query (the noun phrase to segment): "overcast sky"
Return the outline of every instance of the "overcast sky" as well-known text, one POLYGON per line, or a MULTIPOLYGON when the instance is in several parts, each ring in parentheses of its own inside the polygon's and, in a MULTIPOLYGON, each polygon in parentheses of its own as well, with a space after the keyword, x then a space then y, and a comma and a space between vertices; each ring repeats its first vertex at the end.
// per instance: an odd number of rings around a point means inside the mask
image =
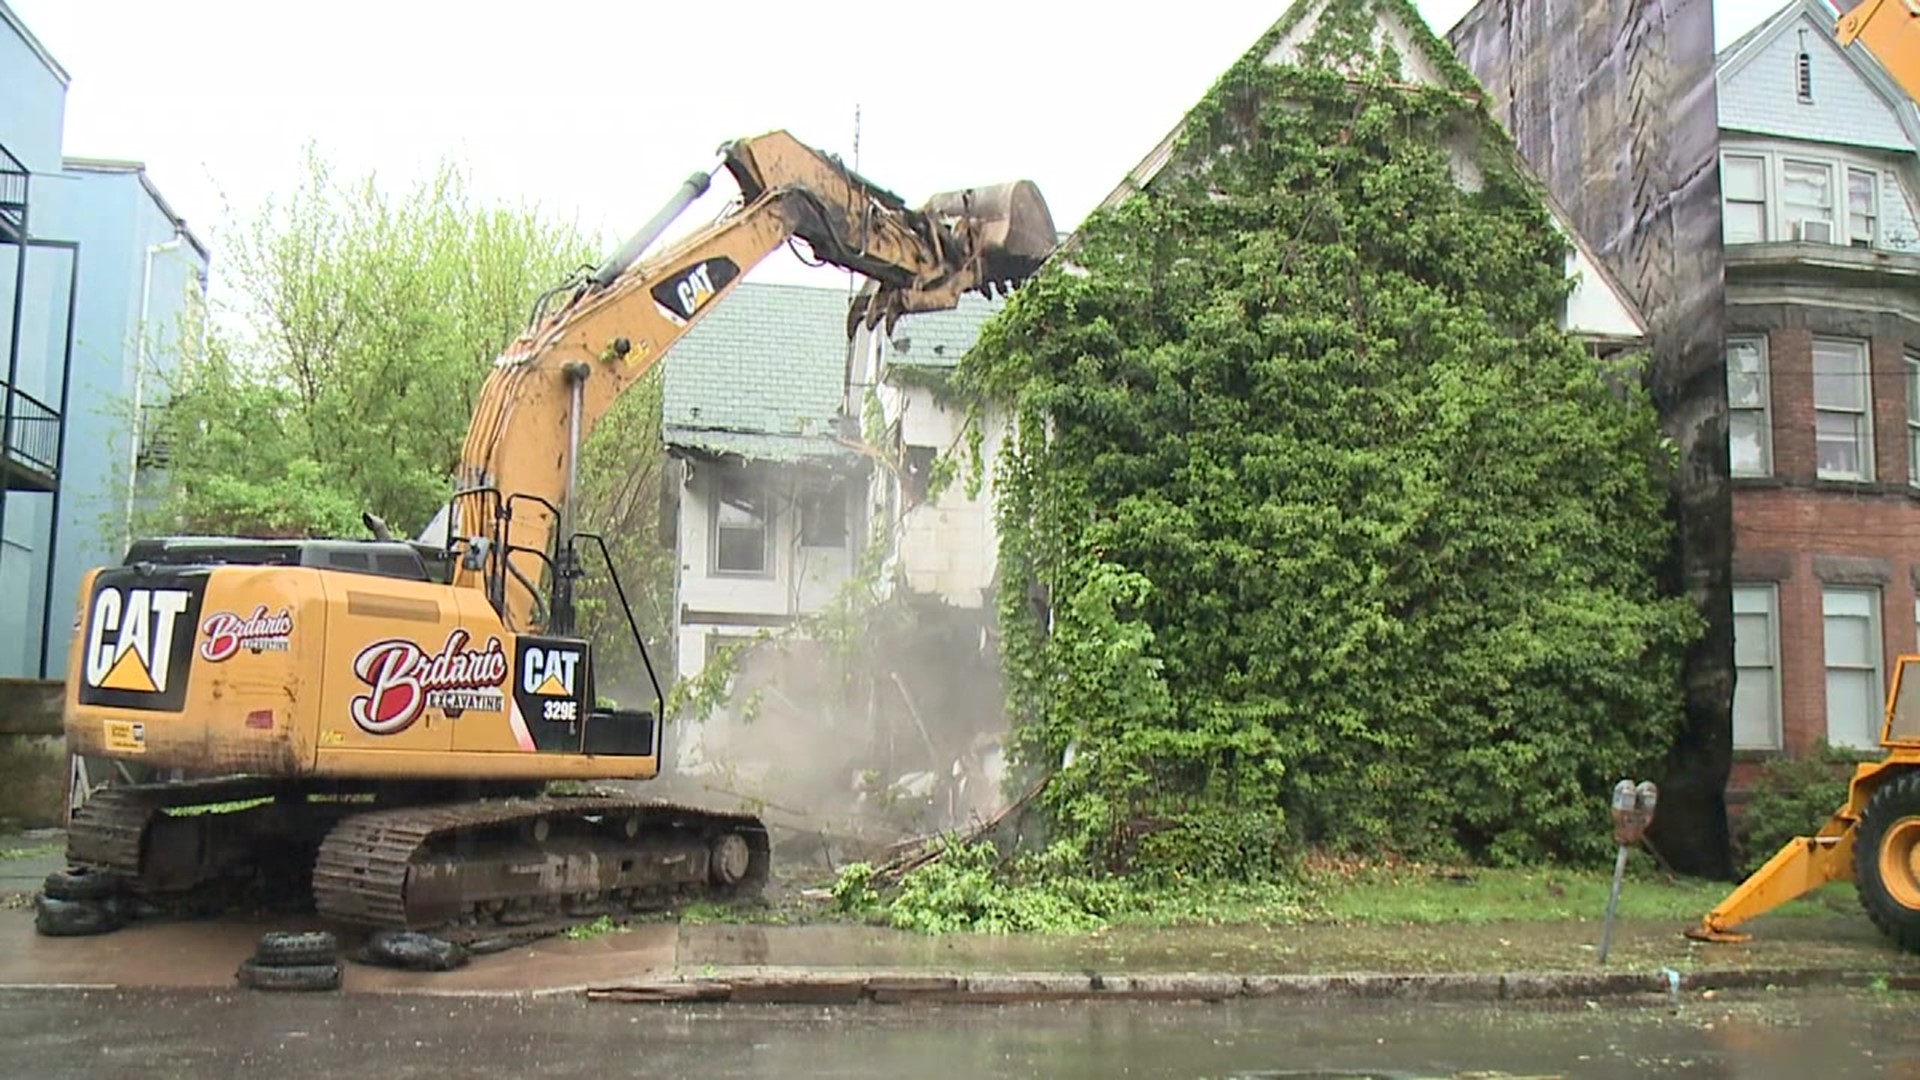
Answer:
MULTIPOLYGON (((1040 184, 1061 229, 1072 228, 1291 1, 1201 0, 1143 6, 1126 19, 1078 0, 833 5, 737 0, 726 4, 616 0, 496 4, 426 0, 6 0, 72 77, 67 101, 66 154, 139 160, 196 234, 218 246, 222 223, 298 180, 302 147, 311 140, 347 175, 375 169, 396 185, 418 178, 445 157, 468 167, 482 196, 525 202, 609 236, 632 230, 726 138, 785 127, 810 144, 852 158, 857 105, 860 171, 916 204, 935 191, 1026 177, 1040 184)), ((1712 0, 1721 45, 1778 9, 1775 0, 1712 0)), ((1474 0, 1415 0, 1432 27, 1444 35, 1474 0)), ((810 281, 783 250, 756 278, 810 281)), ((718 211, 717 193, 695 210, 718 211)))

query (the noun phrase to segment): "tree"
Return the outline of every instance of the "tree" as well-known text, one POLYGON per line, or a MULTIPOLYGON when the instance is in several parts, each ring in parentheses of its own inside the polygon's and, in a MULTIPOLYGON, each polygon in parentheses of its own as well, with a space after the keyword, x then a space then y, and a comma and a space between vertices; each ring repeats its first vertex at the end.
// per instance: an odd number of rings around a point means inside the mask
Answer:
POLYGON ((362 533, 358 515, 369 509, 409 534, 424 526, 447 497, 475 395, 489 364, 522 326, 537 295, 591 257, 598 246, 570 227, 546 221, 532 209, 477 205, 462 173, 444 164, 429 181, 392 198, 370 176, 338 186, 324 160, 310 152, 302 186, 242 225, 233 246, 216 254, 240 295, 231 321, 183 338, 178 364, 165 377, 157 434, 170 445, 166 481, 142 516, 141 531, 265 535, 349 535, 362 533))
POLYGON ((1660 472, 1672 465, 1653 410, 1633 371, 1600 363, 1554 323, 1566 290, 1565 245, 1458 70, 1451 86, 1412 88, 1391 48, 1374 44, 1375 2, 1332 0, 1290 68, 1265 62, 1281 30, 1246 55, 1193 112, 1173 158, 1148 191, 1089 217, 1072 252, 1019 290, 961 367, 960 385, 1016 410, 1000 478, 1001 614, 1019 756, 1029 773, 1055 772, 1044 799, 1058 832, 1092 864, 1170 878, 1237 878, 1278 867, 1295 843, 1515 861, 1597 856, 1608 842, 1606 796, 1614 780, 1654 764, 1681 723, 1680 659, 1698 624, 1686 600, 1662 595, 1656 577, 1669 537, 1660 472))

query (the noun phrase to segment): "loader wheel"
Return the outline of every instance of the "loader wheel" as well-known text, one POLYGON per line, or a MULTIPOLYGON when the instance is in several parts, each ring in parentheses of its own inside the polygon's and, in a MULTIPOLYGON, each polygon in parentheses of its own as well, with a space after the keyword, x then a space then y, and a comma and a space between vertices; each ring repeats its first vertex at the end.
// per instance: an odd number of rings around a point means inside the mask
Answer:
POLYGON ((262 936, 257 945, 254 960, 259 967, 292 967, 335 963, 337 954, 337 940, 331 932, 271 932, 262 936))
POLYGON ((1854 861, 1856 884, 1861 903, 1876 926, 1906 952, 1920 953, 1920 771, 1907 771, 1880 787, 1869 800, 1856 840, 1854 861))

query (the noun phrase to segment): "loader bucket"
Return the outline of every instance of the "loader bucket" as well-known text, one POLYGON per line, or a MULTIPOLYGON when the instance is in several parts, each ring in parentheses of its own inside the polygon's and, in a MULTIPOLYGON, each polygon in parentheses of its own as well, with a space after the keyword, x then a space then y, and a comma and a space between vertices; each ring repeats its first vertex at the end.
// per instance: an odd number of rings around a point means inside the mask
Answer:
POLYGON ((1015 285, 1033 274, 1057 245, 1058 238, 1049 209, 1036 184, 1026 180, 932 195, 922 210, 971 240, 971 254, 980 259, 981 284, 1015 285))

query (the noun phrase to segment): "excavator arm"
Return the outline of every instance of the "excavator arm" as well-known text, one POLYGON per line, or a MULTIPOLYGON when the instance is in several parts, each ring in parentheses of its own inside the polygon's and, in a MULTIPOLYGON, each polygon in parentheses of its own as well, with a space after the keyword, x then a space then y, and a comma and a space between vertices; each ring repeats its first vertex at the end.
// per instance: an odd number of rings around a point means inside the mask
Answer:
POLYGON ((549 312, 538 308, 531 324, 498 358, 483 387, 462 453, 450 526, 468 550, 455 571, 454 584, 485 589, 510 630, 570 633, 564 610, 554 612, 562 625, 536 626, 542 578, 568 571, 550 562, 564 550, 579 447, 622 392, 646 375, 760 261, 791 239, 805 240, 817 258, 867 276, 868 284, 850 307, 847 331, 892 324, 905 313, 953 308, 965 292, 993 293, 1009 289, 1037 269, 1057 240, 1048 210, 1036 187, 1027 181, 936 195, 918 210, 782 131, 723 145, 719 162, 739 184, 743 206, 650 258, 641 254, 706 189, 715 171, 693 175, 661 212, 549 312))
POLYGON ((1865 0, 1841 16, 1837 26, 1839 42, 1843 48, 1859 42, 1876 58, 1908 95, 1920 102, 1920 0, 1865 0))

